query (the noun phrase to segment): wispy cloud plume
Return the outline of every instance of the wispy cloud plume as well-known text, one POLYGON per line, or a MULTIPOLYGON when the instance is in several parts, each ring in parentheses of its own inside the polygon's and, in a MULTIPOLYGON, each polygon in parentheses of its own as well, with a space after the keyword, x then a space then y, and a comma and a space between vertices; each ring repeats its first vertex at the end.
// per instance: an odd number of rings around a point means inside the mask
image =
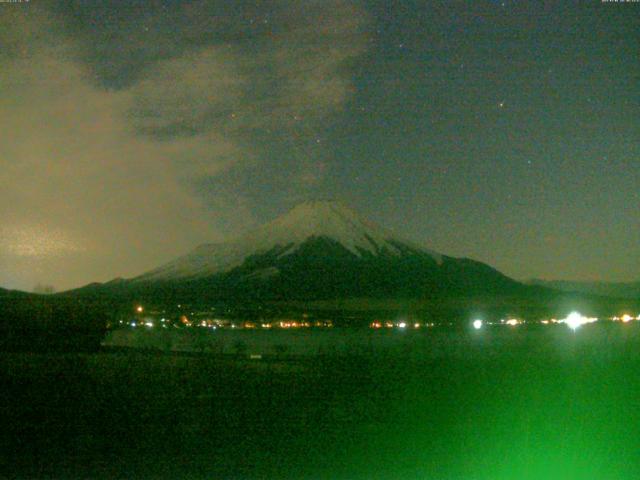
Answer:
MULTIPOLYGON (((207 28, 216 26, 216 20, 179 24, 171 32, 172 43, 144 56, 140 65, 127 69, 127 60, 106 41, 100 40, 107 32, 97 28, 94 46, 86 35, 75 35, 64 12, 54 14, 36 7, 5 13, 0 18, 0 39, 7 47, 0 55, 0 115, 0 213, 4 233, 0 237, 0 284, 26 288, 40 280, 66 288, 119 275, 134 275, 202 242, 224 237, 254 222, 251 205, 239 193, 226 189, 223 195, 207 196, 193 187, 203 179, 220 178, 233 169, 267 169, 287 177, 293 185, 319 181, 326 167, 314 165, 313 153, 303 145, 334 114, 342 110, 352 90, 349 65, 366 47, 366 15, 348 1, 274 3, 263 11, 238 11, 232 19, 225 17, 225 29, 208 37, 207 28), (289 145, 300 143, 287 158, 274 160, 271 149, 280 142, 289 145), (114 80, 103 73, 111 61, 112 71, 124 72, 114 80)), ((211 10, 211 2, 185 4, 180 11, 184 18, 201 17, 211 10)), ((153 51, 141 33, 136 29, 137 50, 153 51)), ((144 17, 149 26, 162 21, 159 12, 144 17)), ((133 32, 133 26, 124 22, 116 32, 133 32)))

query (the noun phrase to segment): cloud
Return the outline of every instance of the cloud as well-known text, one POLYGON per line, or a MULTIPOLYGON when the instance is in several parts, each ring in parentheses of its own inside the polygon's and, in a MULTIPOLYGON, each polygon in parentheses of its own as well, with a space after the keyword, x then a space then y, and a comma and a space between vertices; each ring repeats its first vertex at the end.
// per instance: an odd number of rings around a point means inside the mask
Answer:
MULTIPOLYGON (((35 8, 0 18, 0 38, 9 46, 0 57, 0 91, 9 93, 0 98, 0 219, 0 285, 27 288, 38 282, 53 283, 59 290, 97 280, 135 275, 188 250, 199 243, 223 238, 254 223, 253 207, 237 184, 224 182, 228 172, 254 169, 285 177, 295 190, 320 181, 327 167, 305 146, 330 116, 342 110, 352 90, 348 64, 365 50, 365 17, 348 1, 276 3, 271 15, 250 40, 203 42, 192 41, 206 27, 206 23, 172 33, 177 43, 166 55, 148 55, 134 76, 108 89, 98 77, 105 65, 86 60, 102 58, 99 53, 87 54, 87 39, 61 27, 65 19, 35 8), (196 187, 204 179, 214 179, 228 187, 207 195, 196 187), (288 157, 275 162, 271 151, 291 147, 288 157)), ((109 61, 108 42, 93 45, 109 61)), ((194 3, 191 8, 195 13, 209 5, 194 3)))
MULTIPOLYGON (((132 274, 152 262, 190 247, 193 242, 216 237, 216 232, 201 210, 200 203, 181 181, 174 158, 179 150, 193 154, 205 146, 185 142, 174 145, 158 144, 131 134, 131 128, 122 120, 131 96, 128 92, 115 93, 96 90, 86 80, 86 73, 76 64, 68 62, 49 51, 28 59, 16 61, 0 75, 0 89, 11 93, 0 107, 5 114, 0 119, 0 166, 4 172, 0 180, 0 216, 3 220, 3 235, 0 239, 0 251, 8 263, 15 254, 39 260, 43 256, 64 256, 67 262, 76 262, 78 251, 108 259, 128 248, 131 253, 131 260, 100 272, 90 272, 102 279, 119 274, 132 274)), ((55 277, 56 284, 71 285, 84 279, 55 277)))
POLYGON ((160 139, 192 136, 213 131, 223 132, 233 126, 234 114, 242 101, 245 88, 246 78, 239 70, 240 58, 220 47, 209 47, 181 57, 160 62, 146 73, 144 78, 132 88, 133 100, 130 112, 135 127, 139 133, 160 139))
POLYGON ((62 230, 50 229, 42 228, 38 225, 16 225, 0 227, 0 243, 6 250, 8 254, 20 257, 49 257, 82 251, 82 247, 75 242, 62 230))
POLYGON ((294 129, 315 127, 329 116, 342 109, 353 90, 349 62, 361 55, 366 47, 366 16, 348 1, 317 1, 278 3, 261 30, 253 32, 241 41, 216 43, 178 56, 159 61, 145 72, 143 79, 134 86, 135 102, 132 111, 133 120, 142 133, 161 138, 196 135, 203 132, 215 131, 245 143, 264 130, 283 136, 294 129))

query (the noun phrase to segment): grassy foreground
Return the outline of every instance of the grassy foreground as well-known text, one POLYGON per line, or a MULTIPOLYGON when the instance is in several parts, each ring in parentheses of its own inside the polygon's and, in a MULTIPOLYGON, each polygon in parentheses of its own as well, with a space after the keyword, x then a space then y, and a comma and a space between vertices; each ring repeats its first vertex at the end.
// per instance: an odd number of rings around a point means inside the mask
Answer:
POLYGON ((398 355, 252 361, 240 358, 129 352, 83 354, 41 353, 0 353, 0 478, 150 478, 399 479, 488 480, 517 479, 553 480, 588 479, 635 479, 640 469, 637 441, 640 436, 640 325, 588 326, 574 334, 567 331, 520 330, 496 347, 483 352, 481 335, 473 354, 446 353, 427 359, 398 355))

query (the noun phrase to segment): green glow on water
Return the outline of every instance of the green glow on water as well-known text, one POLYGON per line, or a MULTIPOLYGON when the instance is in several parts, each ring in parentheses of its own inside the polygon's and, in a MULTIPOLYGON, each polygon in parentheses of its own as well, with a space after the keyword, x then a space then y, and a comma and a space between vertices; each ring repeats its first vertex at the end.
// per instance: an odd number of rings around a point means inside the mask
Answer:
POLYGON ((387 405, 387 416, 382 423, 370 426, 350 451, 354 467, 339 478, 366 478, 356 473, 366 470, 376 478, 395 479, 490 480, 629 480, 640 478, 640 457, 638 446, 640 435, 640 354, 637 332, 589 326, 575 334, 556 328, 553 339, 546 337, 547 344, 506 345, 497 355, 454 361, 443 360, 424 367, 405 365, 379 373, 379 386, 394 378, 396 383, 388 397, 394 400, 387 405), (557 348, 552 354, 549 344, 557 348))
POLYGON ((425 358, 398 353, 394 356, 374 354, 366 358, 327 358, 296 362, 239 361, 205 356, 183 356, 125 353, 75 357, 30 355, 0 355, 0 375, 15 387, 11 396, 1 397, 0 419, 6 427, 0 436, 9 445, 13 438, 29 439, 15 447, 14 460, 26 459, 19 468, 25 478, 38 478, 49 472, 51 478, 98 478, 107 464, 115 476, 147 478, 221 478, 450 480, 636 480, 640 471, 640 325, 595 323, 573 332, 566 328, 484 328, 480 331, 429 333, 418 338, 430 349, 442 349, 442 355, 425 358))

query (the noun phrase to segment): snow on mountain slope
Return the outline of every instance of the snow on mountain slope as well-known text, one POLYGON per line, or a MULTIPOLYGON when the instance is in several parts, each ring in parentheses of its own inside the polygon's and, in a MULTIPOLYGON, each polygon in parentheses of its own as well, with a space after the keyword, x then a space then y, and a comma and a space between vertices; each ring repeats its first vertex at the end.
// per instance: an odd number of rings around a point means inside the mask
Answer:
POLYGON ((135 279, 142 281, 201 277, 227 271, 240 265, 248 256, 268 252, 278 247, 282 249, 280 256, 292 253, 304 242, 312 237, 327 237, 335 240, 356 256, 361 256, 363 251, 376 255, 382 250, 393 255, 401 255, 399 244, 432 256, 439 264, 443 260, 440 254, 400 239, 388 230, 361 218, 352 210, 338 203, 329 201, 315 201, 302 203, 285 214, 234 241, 216 244, 207 244, 199 246, 192 252, 135 279))

